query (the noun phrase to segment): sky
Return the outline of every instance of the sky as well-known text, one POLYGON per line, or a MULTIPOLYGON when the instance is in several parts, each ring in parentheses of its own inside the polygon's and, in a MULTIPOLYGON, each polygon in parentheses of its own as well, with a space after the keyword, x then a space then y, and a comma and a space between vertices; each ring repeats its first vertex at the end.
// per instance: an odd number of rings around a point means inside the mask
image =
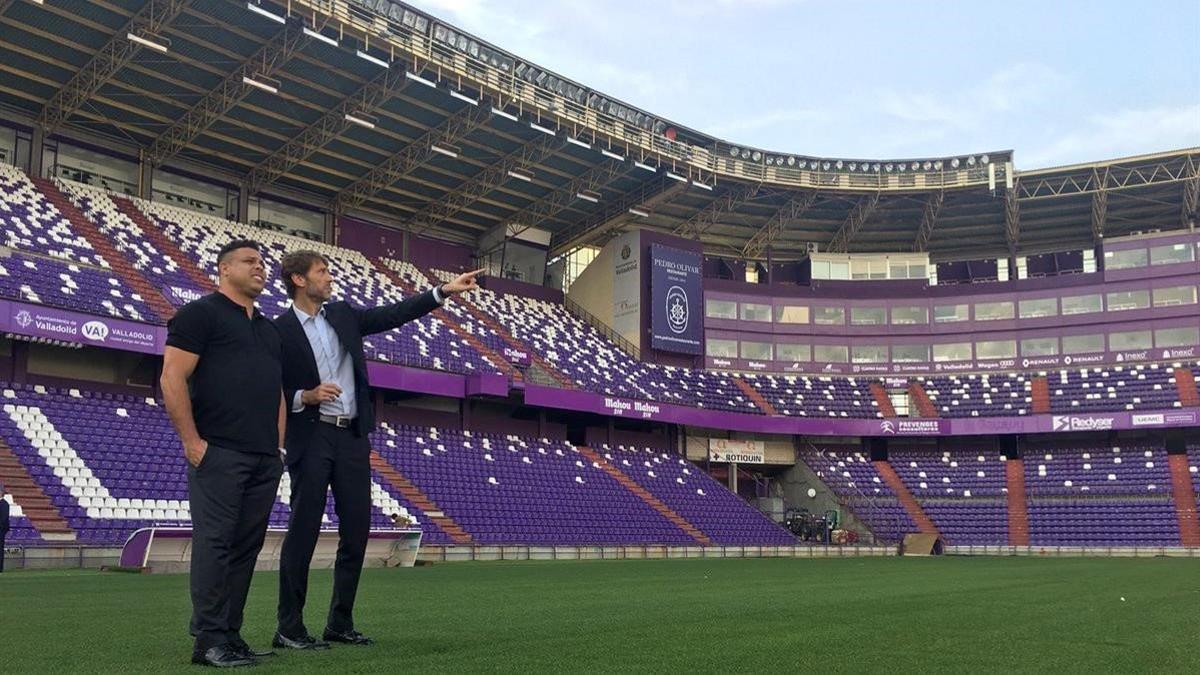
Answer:
POLYGON ((1040 168, 1200 146, 1200 0, 985 2, 978 0, 906 2, 846 0, 415 0, 411 4, 519 57, 672 122, 734 143, 785 153, 869 159, 922 158, 1012 149, 1018 169, 1040 168))

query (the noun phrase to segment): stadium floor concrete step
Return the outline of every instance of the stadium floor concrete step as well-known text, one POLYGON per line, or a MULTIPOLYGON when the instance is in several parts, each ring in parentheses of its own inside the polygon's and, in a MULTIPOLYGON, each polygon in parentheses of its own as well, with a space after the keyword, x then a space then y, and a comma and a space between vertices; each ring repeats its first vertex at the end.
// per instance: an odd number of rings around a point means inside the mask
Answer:
POLYGON ((896 495, 897 499, 917 526, 920 533, 933 534, 940 534, 936 526, 928 516, 891 465, 887 460, 874 460, 873 463, 878 474, 896 495))
POLYGON ((34 183, 48 199, 71 224, 75 232, 84 237, 95 251, 99 253, 109 264, 113 272, 138 294, 164 323, 174 315, 176 309, 162 294, 160 290, 135 268, 131 260, 111 243, 108 238, 58 187, 53 181, 41 178, 32 178, 34 183))
POLYGON ((920 382, 913 381, 908 384, 908 392, 911 399, 920 418, 935 418, 939 417, 936 407, 923 386, 920 382))
POLYGON ((692 524, 644 488, 639 485, 622 471, 610 463, 601 455, 590 448, 581 446, 577 450, 615 479, 623 486, 673 523, 699 543, 705 545, 713 545, 712 540, 698 528, 692 524))
POLYGON ((1185 454, 1170 454, 1168 460, 1172 483, 1172 493, 1179 526, 1181 545, 1188 547, 1200 547, 1200 518, 1197 511, 1197 496, 1193 485, 1189 467, 1189 457, 1185 454))
POLYGON ((0 437, 0 483, 3 483, 15 502, 20 505, 23 513, 33 526, 44 538, 58 540, 74 540, 76 534, 32 477, 4 440, 0 437))
POLYGON ((473 540, 470 534, 451 518, 414 484, 405 477, 376 451, 372 450, 370 456, 371 467, 387 480, 394 487, 410 502, 419 509, 457 544, 471 544, 473 540))
POLYGON ((109 196, 120 211, 133 221, 140 229, 145 237, 164 255, 171 259, 200 289, 210 293, 216 291, 216 285, 192 260, 189 256, 164 234, 162 230, 156 225, 129 199, 114 195, 109 196))
POLYGON ((1049 386, 1048 379, 1044 376, 1033 377, 1031 384, 1032 412, 1036 414, 1046 414, 1051 412, 1051 408, 1049 386))
POLYGON ((890 397, 881 382, 876 381, 870 383, 869 388, 881 414, 886 418, 896 417, 896 412, 890 397))
POLYGON ((1189 367, 1180 366, 1174 369, 1174 380, 1176 384, 1180 404, 1185 407, 1195 407, 1200 406, 1200 395, 1194 375, 1189 367))
MULTIPOLYGON (((461 325, 442 308, 437 308, 431 314, 443 322, 454 335, 466 342, 493 364, 506 376, 510 378, 520 378, 520 373, 502 356, 483 343, 475 336, 463 329, 461 325)), ((369 258, 373 267, 392 283, 399 288, 403 289, 407 294, 414 295, 422 292, 402 278, 400 274, 391 269, 381 261, 375 258, 369 258)))
POLYGON ((1008 544, 1016 546, 1029 546, 1029 527, 1027 501, 1023 460, 1019 458, 1011 458, 1006 461, 1007 510, 1008 522, 1008 544))
POLYGON ((757 390, 749 383, 740 377, 732 376, 731 379, 755 405, 767 415, 778 415, 777 409, 757 390))

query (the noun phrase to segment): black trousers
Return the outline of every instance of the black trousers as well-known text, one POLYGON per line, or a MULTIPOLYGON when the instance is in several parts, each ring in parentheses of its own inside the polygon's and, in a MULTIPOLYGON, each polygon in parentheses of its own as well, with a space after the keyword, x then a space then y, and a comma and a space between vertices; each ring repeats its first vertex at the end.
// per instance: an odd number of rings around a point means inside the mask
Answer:
POLYGON ((354 629, 353 610, 370 529, 371 489, 369 440, 349 429, 340 429, 324 423, 316 423, 312 441, 302 457, 288 467, 291 483, 291 513, 288 531, 281 551, 278 629, 283 636, 295 638, 309 634, 303 620, 310 565, 321 525, 328 491, 332 488, 339 525, 339 541, 334 571, 334 586, 326 627, 342 632, 354 629))
POLYGON ((7 530, 0 530, 0 573, 4 572, 5 556, 5 541, 7 534, 7 530))
POLYGON ((256 561, 264 541, 269 517, 275 500, 283 466, 277 454, 249 454, 210 445, 199 467, 188 467, 188 480, 193 530, 190 586, 193 609, 190 628, 195 640, 195 648, 201 650, 240 639, 244 609, 256 561))

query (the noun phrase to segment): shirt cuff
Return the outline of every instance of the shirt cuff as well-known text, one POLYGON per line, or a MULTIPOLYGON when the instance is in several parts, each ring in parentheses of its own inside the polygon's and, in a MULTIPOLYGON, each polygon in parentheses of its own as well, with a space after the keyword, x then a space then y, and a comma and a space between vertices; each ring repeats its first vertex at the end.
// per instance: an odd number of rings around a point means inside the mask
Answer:
POLYGON ((296 390, 293 401, 292 410, 290 410, 294 413, 298 413, 303 411, 305 407, 302 401, 303 390, 296 390))
POLYGON ((433 296, 435 301, 438 305, 443 305, 446 299, 441 290, 441 285, 439 284, 432 289, 433 296))

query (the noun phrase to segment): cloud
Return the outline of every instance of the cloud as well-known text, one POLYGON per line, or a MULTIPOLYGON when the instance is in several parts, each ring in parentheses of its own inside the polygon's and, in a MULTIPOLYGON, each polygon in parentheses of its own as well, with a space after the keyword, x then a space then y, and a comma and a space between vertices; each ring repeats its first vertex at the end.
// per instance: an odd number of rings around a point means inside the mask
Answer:
POLYGON ((709 123, 703 130, 707 133, 736 142, 741 134, 746 134, 779 128, 789 128, 828 120, 828 114, 820 110, 801 108, 789 108, 764 111, 756 115, 737 117, 730 121, 709 123))
POLYGON ((1200 146, 1200 103, 1146 108, 1128 108, 1109 113, 1096 113, 1085 118, 1074 129, 1026 152, 1018 151, 1016 158, 1018 165, 1025 168, 1041 168, 1096 160, 1100 158, 1114 158, 1182 148, 1200 146))

